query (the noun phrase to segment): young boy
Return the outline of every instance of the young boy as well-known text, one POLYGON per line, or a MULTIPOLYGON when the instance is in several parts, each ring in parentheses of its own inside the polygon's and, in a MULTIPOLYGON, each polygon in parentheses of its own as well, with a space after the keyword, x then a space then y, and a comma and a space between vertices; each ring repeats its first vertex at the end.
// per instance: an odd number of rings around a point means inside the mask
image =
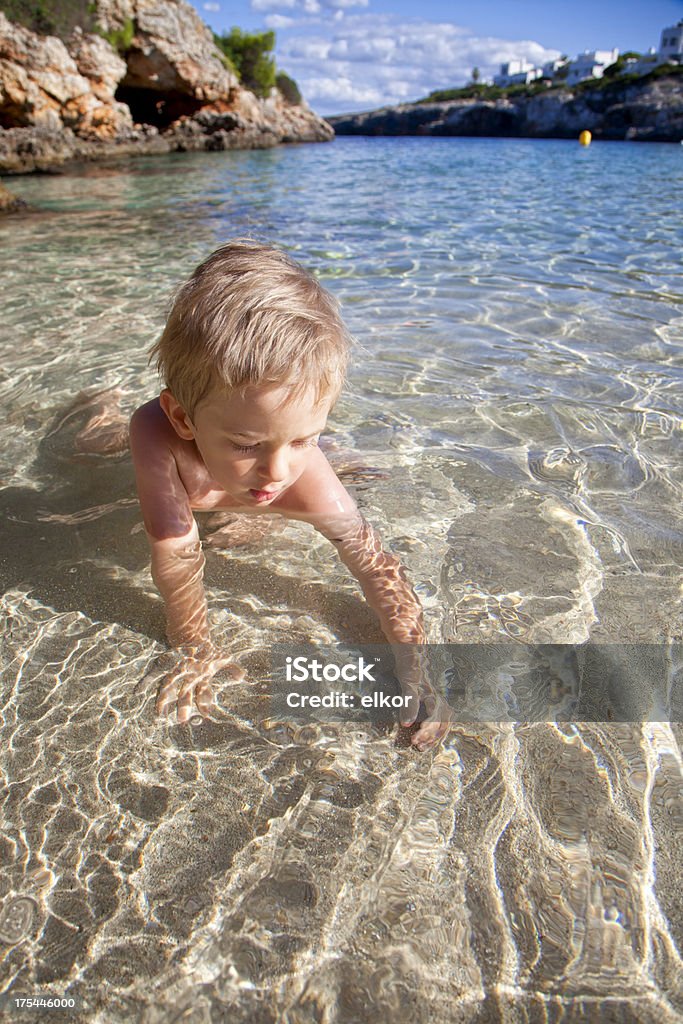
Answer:
MULTIPOLYGON (((139 497, 152 556, 152 576, 166 604, 168 640, 179 652, 179 665, 163 682, 156 705, 160 714, 177 702, 179 723, 189 720, 194 699, 200 714, 207 716, 213 699, 211 680, 220 667, 241 671, 211 645, 203 583, 204 559, 193 511, 226 510, 253 517, 277 514, 310 523, 334 544, 341 559, 356 577, 389 642, 398 647, 403 690, 414 694, 401 723, 409 726, 418 716, 417 690, 425 697, 410 650, 425 642, 421 607, 397 557, 383 551, 379 537, 364 519, 317 444, 344 381, 350 341, 335 299, 306 271, 280 251, 249 241, 235 241, 219 248, 201 264, 177 294, 163 334, 153 350, 166 385, 160 396, 137 409, 131 420, 130 437, 139 497)), ((413 735, 412 744, 423 750, 438 743, 447 730, 431 699, 424 701, 432 714, 413 735)))

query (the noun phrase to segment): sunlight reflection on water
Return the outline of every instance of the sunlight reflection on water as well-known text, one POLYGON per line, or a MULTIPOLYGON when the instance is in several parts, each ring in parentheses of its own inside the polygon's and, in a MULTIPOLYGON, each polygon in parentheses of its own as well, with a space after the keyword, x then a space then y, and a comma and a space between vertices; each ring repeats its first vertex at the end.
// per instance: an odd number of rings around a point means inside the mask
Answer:
POLYGON ((161 326, 169 293, 202 257, 227 238, 247 234, 282 246, 315 271, 338 298, 362 350, 330 425, 330 436, 367 468, 348 484, 361 507, 403 559, 423 598, 432 641, 655 642, 681 635, 681 247, 679 147, 508 140, 344 139, 331 144, 255 152, 175 156, 10 183, 36 210, 0 225, 4 307, 0 468, 5 529, 2 754, 5 826, 0 843, 0 940, 14 921, 1 972, 3 987, 77 993, 103 1021, 190 1019, 293 1020, 515 1020, 557 1009, 557 1020, 681 1021, 680 847, 683 812, 679 725, 663 723, 458 726, 437 756, 415 755, 367 727, 282 725, 264 718, 272 642, 380 639, 379 629, 328 544, 297 523, 230 553, 206 547, 213 631, 249 668, 246 683, 225 683, 215 721, 194 729, 158 723, 147 677, 162 649, 163 615, 152 584, 129 461, 74 455, 75 422, 63 416, 81 389, 119 387, 126 412, 156 392, 146 355, 161 326), (30 906, 26 937, 15 924, 30 906))

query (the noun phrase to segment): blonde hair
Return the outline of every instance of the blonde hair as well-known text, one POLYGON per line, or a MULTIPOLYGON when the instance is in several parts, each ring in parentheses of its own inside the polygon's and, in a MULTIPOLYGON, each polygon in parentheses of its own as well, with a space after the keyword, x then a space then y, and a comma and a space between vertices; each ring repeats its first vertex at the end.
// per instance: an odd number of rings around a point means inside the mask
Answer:
POLYGON ((281 251, 245 238, 226 243, 213 252, 176 292, 164 331, 150 353, 168 388, 190 417, 214 385, 241 391, 252 385, 287 385, 293 398, 313 387, 317 402, 330 395, 335 401, 342 389, 352 340, 341 318, 338 301, 306 270, 281 251))

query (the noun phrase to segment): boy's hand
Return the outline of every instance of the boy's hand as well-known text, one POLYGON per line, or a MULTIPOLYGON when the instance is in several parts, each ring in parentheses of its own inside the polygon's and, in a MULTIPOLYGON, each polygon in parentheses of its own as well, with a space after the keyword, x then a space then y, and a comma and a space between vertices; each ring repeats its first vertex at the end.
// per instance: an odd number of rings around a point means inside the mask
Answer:
POLYGON ((193 701, 199 713, 203 718, 208 717, 213 704, 214 693, 213 678, 220 669, 227 669, 231 678, 236 681, 245 677, 245 671, 232 661, 228 654, 220 654, 209 643, 193 647, 184 647, 178 650, 180 657, 174 669, 166 675, 159 689, 156 704, 156 712, 160 715, 167 715, 172 712, 173 705, 177 702, 177 717, 179 725, 187 722, 193 714, 193 701))
MULTIPOLYGON (((445 737, 454 718, 452 710, 441 697, 422 696, 422 702, 429 713, 427 718, 421 722, 418 729, 411 738, 411 743, 421 751, 427 750, 437 746, 445 737)), ((410 727, 414 722, 400 722, 406 728, 410 727)))
POLYGON ((424 705, 427 715, 411 738, 411 743, 421 751, 437 746, 445 737, 454 718, 453 712, 445 700, 435 691, 429 680, 427 659, 420 646, 396 645, 394 651, 396 670, 405 703, 400 715, 400 723, 403 728, 409 728, 414 725, 419 713, 420 704, 424 705))

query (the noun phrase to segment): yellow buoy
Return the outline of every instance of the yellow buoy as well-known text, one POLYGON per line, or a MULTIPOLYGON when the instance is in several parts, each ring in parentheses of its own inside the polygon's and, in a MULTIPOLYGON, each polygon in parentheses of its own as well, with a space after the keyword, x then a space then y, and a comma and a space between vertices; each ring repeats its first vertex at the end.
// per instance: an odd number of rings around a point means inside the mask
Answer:
POLYGON ((579 136, 579 143, 583 146, 589 146, 592 140, 592 136, 591 132, 587 130, 582 130, 579 136))

